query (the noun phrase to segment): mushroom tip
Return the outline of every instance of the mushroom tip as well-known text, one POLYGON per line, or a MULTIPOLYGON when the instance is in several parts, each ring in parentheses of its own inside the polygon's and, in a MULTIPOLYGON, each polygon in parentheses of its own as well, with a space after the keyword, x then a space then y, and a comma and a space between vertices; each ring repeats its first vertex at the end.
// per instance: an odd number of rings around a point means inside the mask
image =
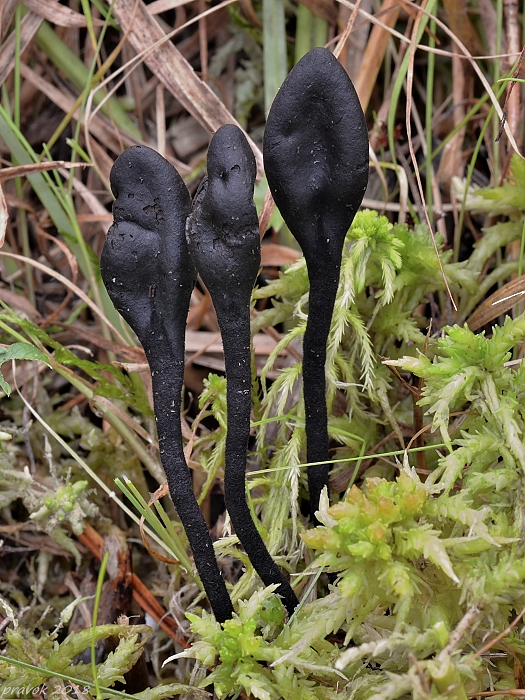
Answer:
POLYGON ((110 181, 112 192, 116 197, 119 188, 147 186, 150 180, 158 183, 180 177, 174 167, 166 159, 153 149, 147 146, 133 145, 120 154, 111 168, 110 181))
POLYGON ((170 162, 153 149, 146 146, 134 145, 124 151, 116 160, 110 172, 111 189, 115 199, 113 210, 115 221, 133 221, 148 229, 155 228, 168 218, 172 223, 183 217, 184 222, 191 206, 191 199, 186 186, 179 173, 170 162), (176 217, 169 212, 178 212, 176 217), (151 225, 149 218, 156 220, 151 225))
POLYGON ((339 61, 331 51, 323 47, 316 47, 307 52, 298 62, 297 65, 301 63, 303 64, 307 63, 326 64, 332 64, 339 61))
POLYGON ((253 182, 255 180, 257 167, 254 154, 243 131, 236 124, 225 124, 219 128, 212 138, 209 146, 207 158, 207 170, 210 177, 222 177, 226 171, 240 174, 249 173, 253 182))

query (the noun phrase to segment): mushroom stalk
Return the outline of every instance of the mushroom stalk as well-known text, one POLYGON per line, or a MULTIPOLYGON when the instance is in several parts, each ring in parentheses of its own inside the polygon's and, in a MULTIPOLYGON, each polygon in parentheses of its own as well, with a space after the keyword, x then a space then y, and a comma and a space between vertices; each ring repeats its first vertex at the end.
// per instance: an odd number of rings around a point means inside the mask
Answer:
POLYGON ((305 409, 305 428, 307 440, 308 485, 312 515, 317 510, 323 488, 328 485, 330 464, 328 463, 329 455, 328 420, 327 414, 325 368, 327 351, 326 347, 339 279, 339 265, 318 274, 312 271, 312 264, 308 266, 310 283, 308 321, 303 340, 303 390, 305 409))
POLYGON ((225 457, 226 462, 224 484, 226 507, 239 538, 255 569, 266 586, 276 582, 280 584, 276 592, 283 597, 284 604, 289 614, 293 613, 298 601, 291 587, 270 555, 254 523, 246 499, 246 484, 245 475, 250 424, 251 400, 250 327, 250 307, 248 301, 241 316, 238 309, 229 314, 227 310, 218 311, 219 304, 215 304, 223 341, 227 383, 227 409, 228 433, 226 438, 225 457))
POLYGON ((338 286, 342 253, 346 233, 363 198, 368 179, 368 136, 364 116, 357 95, 349 77, 337 59, 327 49, 317 48, 305 55, 292 70, 279 90, 268 115, 263 146, 265 169, 270 189, 281 214, 303 250, 308 270, 310 285, 308 321, 303 343, 303 374, 308 462, 324 462, 308 469, 311 515, 316 513, 323 488, 328 487, 329 451, 325 369, 327 343, 338 286))
POLYGON ((255 569, 266 586, 278 582, 279 588, 275 591, 282 596, 289 614, 293 613, 298 601, 291 587, 271 557, 254 523, 247 503, 245 475, 250 424, 251 402, 250 301, 260 264, 260 243, 257 214, 253 200, 253 191, 256 169, 254 156, 241 130, 233 125, 225 125, 219 129, 211 141, 208 153, 208 174, 197 192, 187 226, 188 243, 195 265, 211 295, 222 335, 227 381, 227 433, 224 489, 226 506, 237 535, 255 569))
POLYGON ((185 234, 185 223, 191 207, 191 198, 177 171, 163 158, 150 148, 135 146, 124 152, 116 161, 111 172, 111 186, 116 199, 113 206, 114 222, 107 234, 101 258, 101 270, 103 281, 115 306, 134 331, 142 344, 151 370, 155 413, 161 459, 166 474, 171 497, 186 532, 197 569, 217 620, 223 622, 232 616, 233 607, 216 561, 209 531, 194 494, 189 470, 184 455, 180 415, 185 361, 185 326, 191 295, 196 279, 196 272, 188 250, 185 234))
MULTIPOLYGON (((151 353, 148 354, 152 375, 152 382, 160 455, 166 474, 170 495, 183 525, 193 554, 195 564, 217 621, 222 622, 232 617, 233 607, 216 560, 212 542, 207 525, 194 495, 190 473, 184 455, 180 416, 181 395, 184 376, 184 362, 173 365, 166 361, 170 353, 169 348, 165 348, 161 361, 151 359, 151 353)), ((181 335, 184 337, 185 327, 181 335)))

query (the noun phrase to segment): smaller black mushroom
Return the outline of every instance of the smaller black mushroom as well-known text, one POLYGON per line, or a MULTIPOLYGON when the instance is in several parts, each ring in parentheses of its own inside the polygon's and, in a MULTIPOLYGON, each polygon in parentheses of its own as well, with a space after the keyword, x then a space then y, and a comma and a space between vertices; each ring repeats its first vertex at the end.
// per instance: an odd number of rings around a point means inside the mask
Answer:
POLYGON ((190 251, 196 267, 211 295, 217 315, 222 337, 227 379, 227 427, 224 486, 226 506, 238 537, 258 574, 266 585, 279 583, 277 591, 283 598, 285 606, 291 615, 298 602, 294 592, 268 552, 253 521, 246 499, 245 475, 251 411, 250 316, 250 301, 260 264, 260 244, 258 218, 253 199, 256 164, 252 151, 242 131, 234 125, 225 125, 216 132, 210 144, 207 160, 207 174, 195 196, 192 212, 187 221, 187 234, 190 251))
POLYGON ((367 130, 363 112, 353 85, 345 70, 332 53, 322 48, 316 48, 305 55, 292 70, 279 90, 268 115, 263 146, 265 170, 271 192, 284 219, 303 250, 308 270, 310 285, 308 321, 303 344, 303 370, 308 463, 324 462, 308 469, 311 514, 317 511, 322 488, 328 486, 329 452, 325 371, 326 347, 339 280, 342 250, 347 231, 363 198, 367 184, 369 167, 367 130))
POLYGON ((185 234, 186 219, 191 209, 191 198, 183 181, 171 164, 150 148, 135 145, 119 156, 111 171, 111 186, 116 199, 113 205, 114 222, 108 231, 100 262, 102 278, 114 305, 135 332, 143 346, 151 369, 155 411, 161 459, 167 478, 170 494, 186 532, 194 557, 195 564, 217 620, 223 622, 232 616, 233 607, 215 558, 212 541, 206 523, 195 498, 183 448, 180 416, 185 357, 185 330, 190 298, 196 279, 196 273, 187 245, 185 234))

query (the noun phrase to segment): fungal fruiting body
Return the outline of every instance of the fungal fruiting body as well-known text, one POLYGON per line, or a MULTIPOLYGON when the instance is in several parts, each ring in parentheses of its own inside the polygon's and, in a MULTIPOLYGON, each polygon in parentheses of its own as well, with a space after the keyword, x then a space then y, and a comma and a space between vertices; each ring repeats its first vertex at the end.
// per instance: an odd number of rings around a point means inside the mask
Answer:
POLYGON ((191 214, 187 223, 187 236, 191 254, 197 269, 212 297, 222 337, 227 381, 227 412, 228 428, 226 440, 224 489, 226 506, 236 532, 255 569, 265 584, 279 583, 277 591, 281 596, 290 615, 299 603, 291 587, 269 554, 251 516, 246 497, 245 475, 251 411, 250 314, 250 301, 260 264, 260 244, 258 218, 253 199, 256 164, 252 151, 242 131, 234 125, 225 125, 216 132, 210 144, 207 160, 207 176, 196 193, 191 214))
POLYGON ((317 48, 305 55, 292 70, 277 93, 268 116, 264 137, 263 151, 266 176, 274 199, 285 221, 302 248, 307 265, 310 285, 308 320, 303 343, 303 370, 307 447, 307 463, 324 463, 308 468, 311 514, 317 510, 322 489, 328 485, 329 451, 325 371, 326 347, 339 280, 342 251, 347 231, 363 198, 368 180, 368 135, 363 112, 351 80, 337 59, 327 49, 317 48))
POLYGON ((134 146, 125 151, 116 161, 111 172, 111 185, 115 198, 113 209, 114 222, 107 234, 100 262, 102 277, 110 297, 117 309, 135 332, 145 351, 151 370, 155 413, 161 459, 167 478, 170 494, 186 532, 194 557, 195 564, 217 620, 222 622, 231 617, 233 608, 214 555, 213 545, 206 523, 195 498, 183 449, 180 414, 184 373, 185 328, 191 293, 196 280, 196 273, 185 238, 185 223, 191 208, 191 198, 184 183, 172 165, 149 147, 134 146))

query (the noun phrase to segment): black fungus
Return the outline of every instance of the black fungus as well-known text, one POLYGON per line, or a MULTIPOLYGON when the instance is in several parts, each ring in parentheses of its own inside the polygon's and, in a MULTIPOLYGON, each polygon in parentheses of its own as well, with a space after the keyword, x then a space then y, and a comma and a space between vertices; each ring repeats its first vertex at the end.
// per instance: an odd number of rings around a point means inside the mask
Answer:
POLYGON ((264 584, 279 583, 277 593, 281 595, 290 615, 298 603, 293 590, 269 554, 252 518, 246 499, 245 475, 251 410, 250 301, 260 264, 260 245, 258 219, 253 199, 256 164, 252 151, 242 131, 234 125, 225 125, 216 132, 210 144, 207 160, 207 174, 195 196, 192 212, 187 221, 187 234, 190 251, 196 267, 212 297, 222 335, 227 381, 227 412, 228 428, 226 442, 224 489, 226 506, 240 541, 264 584))
POLYGON ((191 208, 191 199, 186 187, 176 170, 163 158, 149 147, 134 146, 125 151, 116 161, 111 172, 111 186, 116 199, 113 206, 114 222, 107 234, 101 258, 101 273, 109 295, 115 306, 134 331, 142 344, 151 369, 155 411, 161 459, 167 478, 170 494, 186 532, 198 571, 217 620, 221 623, 232 616, 233 607, 214 555, 213 545, 206 523, 195 498, 183 448, 180 417, 185 358, 185 328, 191 293, 196 280, 196 274, 185 237, 185 223, 191 208))
POLYGON ((263 151, 266 176, 274 199, 284 219, 303 250, 308 270, 310 285, 308 321, 303 344, 303 370, 308 462, 324 462, 308 469, 311 514, 317 511, 322 488, 328 486, 329 456, 325 370, 327 342, 339 280, 342 251, 346 233, 363 198, 367 184, 369 167, 367 127, 357 94, 347 73, 331 52, 318 47, 305 55, 292 70, 281 87, 272 105, 265 129, 263 151))

